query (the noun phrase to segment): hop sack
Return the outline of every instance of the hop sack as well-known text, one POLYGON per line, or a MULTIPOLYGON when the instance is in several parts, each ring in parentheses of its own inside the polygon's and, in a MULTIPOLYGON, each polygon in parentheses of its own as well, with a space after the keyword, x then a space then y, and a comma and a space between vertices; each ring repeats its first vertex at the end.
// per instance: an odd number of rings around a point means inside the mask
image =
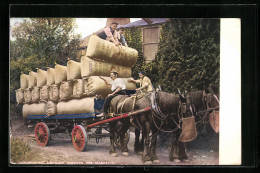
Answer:
POLYGON ((78 99, 74 99, 64 102, 66 101, 62 101, 57 104, 57 113, 60 114, 74 114, 89 113, 93 113, 94 111, 94 98, 96 97, 88 97, 86 98, 78 99))
POLYGON ((19 105, 20 104, 24 102, 24 89, 20 89, 22 88, 18 89, 14 92, 16 92, 16 101, 19 105))
POLYGON ((27 119, 27 116, 30 115, 45 115, 46 111, 45 110, 45 103, 35 103, 33 104, 24 104, 22 110, 23 114, 23 118, 26 119, 27 119))
POLYGON ((71 97, 73 93, 73 82, 71 81, 63 81, 62 83, 61 81, 59 94, 60 100, 60 101, 69 100, 71 97))
MULTIPOLYGON (((89 96, 102 95, 100 96, 105 97, 109 94, 112 93, 111 88, 111 86, 106 84, 105 81, 98 76, 90 76, 92 77, 88 77, 84 78, 84 94, 85 96, 89 96)), ((130 78, 120 78, 124 81, 127 90, 132 90, 136 89, 136 85, 134 83, 130 82, 130 84, 127 80, 130 78)), ((108 81, 111 81, 111 78, 109 77, 101 77, 108 81)))
POLYGON ((20 87, 21 89, 25 89, 28 88, 29 79, 29 75, 23 74, 21 74, 20 77, 20 87))
POLYGON ((28 88, 24 90, 24 99, 25 103, 31 103, 32 101, 31 90, 32 89, 28 88))
POLYGON ((68 80, 67 79, 67 67, 65 66, 61 66, 63 65, 56 64, 55 67, 55 84, 59 84, 60 82, 68 80))
POLYGON ((48 68, 47 73, 47 83, 45 84, 50 85, 55 84, 55 69, 53 68, 48 68))
POLYGON ((97 59, 104 60, 104 61, 131 67, 136 63, 138 55, 138 52, 134 49, 128 47, 122 46, 115 46, 115 44, 111 42, 104 40, 95 35, 92 35, 89 40, 86 55, 92 59, 97 59))
POLYGON ((40 101, 43 102, 47 102, 49 98, 49 87, 50 86, 46 85, 40 88, 40 101))
POLYGON ((40 100, 40 88, 38 87, 33 87, 31 92, 32 98, 32 102, 35 103, 39 102, 40 100))
POLYGON ((131 77, 132 72, 130 67, 123 66, 105 62, 101 61, 93 60, 85 56, 82 56, 81 59, 81 75, 82 77, 97 76, 110 76, 111 71, 117 71, 118 73, 118 77, 123 78, 127 78, 131 77))
POLYGON ((73 80, 73 96, 71 97, 76 98, 81 98, 83 96, 84 90, 84 83, 83 81, 85 80, 81 79, 77 79, 73 80))
POLYGON ((48 101, 46 105, 46 114, 47 116, 56 115, 57 113, 57 107, 56 103, 55 103, 52 101, 48 101))
POLYGON ((37 71, 37 87, 40 87, 46 85, 47 81, 47 71, 46 71, 39 69, 37 71))
POLYGON ((49 90, 49 100, 51 101, 55 101, 56 103, 59 99, 59 86, 61 85, 53 84, 55 85, 50 85, 49 90))
POLYGON ((30 71, 29 74, 29 80, 28 87, 30 88, 36 86, 37 86, 37 73, 32 71, 30 71))
POLYGON ((77 79, 81 78, 81 63, 71 60, 70 59, 67 63, 67 80, 77 79))

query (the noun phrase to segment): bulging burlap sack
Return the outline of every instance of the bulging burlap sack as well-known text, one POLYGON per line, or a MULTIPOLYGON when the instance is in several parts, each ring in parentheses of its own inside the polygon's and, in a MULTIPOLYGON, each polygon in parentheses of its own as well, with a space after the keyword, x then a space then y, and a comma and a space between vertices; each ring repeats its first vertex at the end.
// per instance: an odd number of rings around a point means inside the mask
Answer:
POLYGON ((124 65, 130 67, 131 67, 136 63, 138 55, 138 52, 134 49, 128 47, 122 46, 115 46, 115 44, 111 42, 104 40, 95 35, 92 35, 89 40, 86 55, 92 59, 98 59, 103 60, 107 62, 111 62, 111 63, 124 65))
POLYGON ((195 121, 195 117, 194 116, 190 116, 192 117, 182 118, 182 132, 179 138, 179 141, 183 142, 187 142, 191 141, 197 137, 197 133, 195 121))
POLYGON ((77 79, 73 80, 73 93, 72 97, 75 98, 81 98, 83 96, 84 90, 84 86, 83 79, 77 79))
POLYGON ((59 99, 59 86, 61 85, 57 84, 52 84, 54 85, 50 85, 49 90, 49 100, 51 101, 55 101, 56 103, 59 99))
POLYGON ((30 71, 29 74, 29 80, 28 87, 30 88, 34 86, 37 86, 37 73, 32 71, 30 71))
POLYGON ((55 84, 58 84, 62 81, 66 81, 67 79, 67 67, 65 66, 61 66, 63 65, 56 64, 55 67, 55 84))
POLYGON ((82 56, 81 59, 81 75, 82 77, 95 76, 110 76, 111 71, 117 71, 118 73, 118 77, 123 78, 127 78, 131 77, 131 72, 132 74, 131 68, 129 67, 118 65, 113 65, 115 64, 99 61, 93 60, 85 56, 82 56))
POLYGON ((40 87, 46 85, 47 81, 47 71, 46 71, 39 69, 37 71, 37 87, 40 87))
POLYGON ((77 99, 73 99, 69 101, 65 102, 63 101, 58 103, 57 106, 57 113, 60 114, 77 114, 86 113, 90 113, 94 112, 94 98, 96 97, 86 97, 88 98, 77 99))
MULTIPOLYGON (((109 94, 112 93, 111 89, 111 85, 107 85, 103 79, 102 79, 98 76, 90 76, 92 77, 88 77, 84 78, 84 96, 91 96, 100 95, 104 98, 105 97, 109 94)), ((126 81, 130 78, 120 78, 124 81, 127 90, 132 90, 136 89, 136 85, 134 83, 130 82, 130 83, 126 81)), ((105 77, 103 76, 101 77, 106 79, 104 80, 111 81, 113 80, 109 77, 105 77)))
POLYGON ((24 104, 23 107, 22 111, 23 113, 23 118, 26 119, 27 119, 27 116, 30 115, 45 115, 46 111, 45 110, 45 103, 37 103, 39 104, 33 103, 35 104, 24 104))
POLYGON ((43 102, 47 102, 49 98, 49 87, 50 86, 46 85, 40 88, 40 101, 43 102))
POLYGON ((18 89, 14 92, 16 92, 16 101, 19 105, 20 104, 24 102, 24 89, 20 89, 22 88, 18 89))
POLYGON ((55 103, 52 101, 48 101, 46 105, 46 115, 48 116, 52 115, 56 115, 57 113, 57 107, 56 103, 55 103))
POLYGON ((70 59, 67 63, 67 80, 77 79, 81 78, 81 63, 71 60, 70 59))
POLYGON ((60 99, 60 101, 63 101, 71 99, 71 97, 73 93, 73 81, 62 81, 60 85, 59 95, 60 99))
POLYGON ((32 98, 32 102, 34 103, 38 103, 40 100, 40 88, 38 87, 33 87, 31 92, 32 98))
POLYGON ((20 87, 21 89, 25 89, 28 88, 29 79, 29 75, 23 74, 21 74, 20 77, 20 87))
POLYGON ((32 102, 31 89, 32 88, 26 88, 24 91, 24 102, 27 103, 31 103, 32 102))
POLYGON ((55 69, 53 68, 48 68, 47 73, 47 83, 45 84, 50 85, 55 84, 55 69))

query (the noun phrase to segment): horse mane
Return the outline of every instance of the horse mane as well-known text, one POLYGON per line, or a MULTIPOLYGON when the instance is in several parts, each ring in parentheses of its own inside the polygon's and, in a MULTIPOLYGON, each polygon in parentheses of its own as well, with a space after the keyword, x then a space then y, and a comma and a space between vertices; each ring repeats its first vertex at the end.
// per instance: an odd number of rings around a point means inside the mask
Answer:
POLYGON ((174 112, 176 112, 177 114, 179 103, 179 95, 166 92, 160 91, 157 92, 157 97, 156 97, 158 105, 163 113, 168 114, 174 112))
POLYGON ((199 90, 197 91, 193 91, 189 92, 190 100, 191 105, 194 105, 195 109, 198 110, 202 108, 203 108, 204 104, 203 106, 203 90, 199 90))

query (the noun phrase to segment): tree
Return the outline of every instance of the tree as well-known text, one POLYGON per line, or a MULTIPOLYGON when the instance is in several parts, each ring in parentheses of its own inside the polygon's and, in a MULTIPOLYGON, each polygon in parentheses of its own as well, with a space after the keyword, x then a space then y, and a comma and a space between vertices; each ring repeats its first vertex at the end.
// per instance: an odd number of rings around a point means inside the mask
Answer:
POLYGON ((218 91, 219 87, 219 81, 220 43, 220 37, 219 33, 220 29, 219 19, 170 19, 163 27, 157 54, 156 56, 156 60, 145 67, 154 77, 153 82, 161 85, 164 90, 170 92, 177 92, 177 89, 186 90, 188 91, 194 89, 203 89, 204 86, 213 85, 213 88, 218 91))
POLYGON ((19 25, 12 28, 11 34, 14 39, 13 41, 10 41, 10 75, 11 89, 18 88, 19 86, 19 80, 20 72, 28 73, 31 70, 35 71, 37 67, 46 70, 47 67, 54 67, 55 62, 59 64, 66 65, 68 58, 76 60, 78 46, 79 48, 80 39, 79 35, 74 35, 73 32, 76 26, 75 19, 69 18, 33 18, 22 21, 19 25))

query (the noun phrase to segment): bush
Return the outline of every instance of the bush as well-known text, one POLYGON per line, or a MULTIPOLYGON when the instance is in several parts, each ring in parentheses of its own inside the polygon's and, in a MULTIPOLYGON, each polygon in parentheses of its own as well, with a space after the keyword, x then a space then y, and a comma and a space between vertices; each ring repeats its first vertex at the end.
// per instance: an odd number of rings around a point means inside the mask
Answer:
POLYGON ((26 142, 25 142, 21 139, 14 137, 16 138, 11 138, 10 152, 11 150, 10 156, 11 162, 15 163, 20 162, 26 159, 29 151, 30 151, 30 147, 28 146, 26 142))

